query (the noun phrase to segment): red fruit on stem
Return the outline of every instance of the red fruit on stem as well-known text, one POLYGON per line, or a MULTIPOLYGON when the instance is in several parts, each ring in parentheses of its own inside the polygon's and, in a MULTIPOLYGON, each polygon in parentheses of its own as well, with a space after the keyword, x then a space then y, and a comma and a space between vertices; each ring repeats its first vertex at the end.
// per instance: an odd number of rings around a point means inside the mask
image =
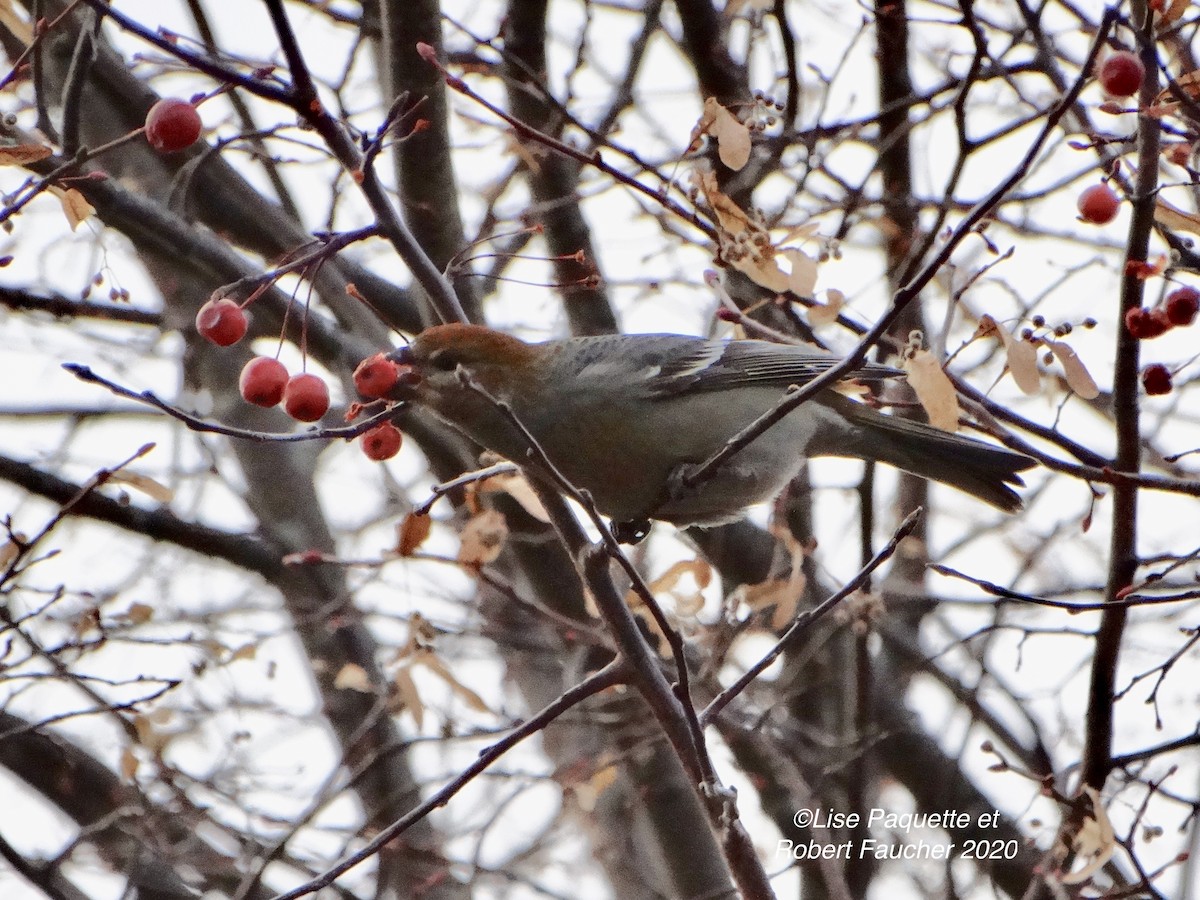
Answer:
POLYGON ((1086 189, 1079 195, 1077 206, 1081 219, 1092 224, 1105 224, 1112 221, 1116 217, 1119 207, 1119 199, 1113 190, 1106 184, 1097 184, 1086 189))
POLYGON ((392 423, 384 423, 364 433, 361 439, 361 446, 364 453, 367 457, 375 461, 383 461, 394 457, 400 450, 402 443, 402 434, 392 423))
POLYGON ((201 119, 195 107, 187 101, 176 98, 165 98, 155 103, 147 115, 145 125, 145 134, 150 145, 160 152, 171 153, 186 149, 199 139, 202 129, 201 119))
POLYGON ((240 375, 239 382, 240 393, 244 400, 252 404, 266 408, 274 407, 282 400, 289 376, 285 366, 277 359, 265 357, 255 357, 245 365, 240 375))
POLYGON ((195 322, 198 332, 205 338, 216 345, 224 347, 237 343, 246 333, 248 325, 246 314, 235 301, 226 298, 207 301, 198 311, 195 322))
POLYGON ((329 390, 322 378, 310 373, 300 373, 291 377, 286 384, 283 397, 285 411, 293 418, 302 422, 313 422, 319 420, 327 411, 330 405, 329 390))
POLYGON ((1164 364, 1153 364, 1143 370, 1141 377, 1145 392, 1149 395, 1162 395, 1170 393, 1172 389, 1172 377, 1170 372, 1164 364))
POLYGON ((353 376, 356 389, 362 396, 372 399, 380 399, 386 397, 395 385, 399 377, 400 369, 399 365, 381 353, 362 360, 356 369, 353 376))
POLYGON ((1131 335, 1138 339, 1151 339, 1160 336, 1172 327, 1172 323, 1167 320, 1161 309, 1150 310, 1142 307, 1134 307, 1127 312, 1125 318, 1125 325, 1131 335))
POLYGON ((1190 286, 1184 286, 1171 291, 1165 299, 1165 315, 1172 325, 1181 326, 1188 326, 1192 324, 1200 310, 1200 291, 1190 286))
POLYGON ((1145 74, 1145 69, 1139 57, 1130 51, 1119 51, 1109 56, 1101 65, 1098 75, 1101 86, 1108 95, 1115 97, 1129 97, 1136 93, 1142 84, 1145 74))

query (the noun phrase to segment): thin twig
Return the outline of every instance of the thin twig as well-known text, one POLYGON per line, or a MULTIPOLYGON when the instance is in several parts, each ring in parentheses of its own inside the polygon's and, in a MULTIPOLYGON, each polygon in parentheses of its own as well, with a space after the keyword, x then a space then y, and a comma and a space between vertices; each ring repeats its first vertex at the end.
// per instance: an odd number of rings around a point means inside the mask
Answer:
POLYGON ((1088 57, 1081 69, 1081 74, 1072 88, 1047 114, 1044 126, 1014 170, 964 217, 939 250, 914 278, 894 295, 891 307, 865 334, 853 351, 844 359, 802 387, 790 392, 772 409, 763 414, 726 443, 722 449, 700 465, 691 468, 680 481, 681 489, 691 489, 715 476, 718 470, 737 454, 803 403, 848 375, 861 365, 867 353, 897 321, 906 306, 913 301, 949 260, 958 246, 1025 176, 1062 118, 1090 80, 1092 68, 1116 15, 1115 10, 1109 9, 1101 19, 1088 57))
POLYGON ((116 395, 153 407, 184 423, 190 430, 221 435, 261 443, 291 443, 314 440, 353 439, 378 425, 391 420, 397 413, 396 407, 390 406, 354 425, 338 428, 315 428, 306 432, 292 433, 265 432, 238 428, 206 420, 182 410, 163 400, 151 391, 137 392, 96 374, 89 366, 75 363, 65 363, 62 367, 82 381, 101 385, 116 395))
POLYGON ((293 900, 313 893, 332 884, 338 877, 368 859, 413 825, 422 820, 434 810, 443 806, 464 787, 502 755, 528 737, 540 731, 563 714, 591 697, 624 681, 623 665, 611 663, 561 695, 505 737, 481 751, 478 758, 441 789, 383 830, 359 850, 343 859, 316 878, 290 891, 278 895, 271 900, 293 900))
POLYGON ((848 582, 840 589, 815 607, 800 614, 769 651, 734 683, 720 692, 699 715, 701 725, 707 725, 781 654, 792 646, 804 631, 826 613, 836 606, 866 583, 873 572, 895 552, 901 541, 915 529, 923 512, 922 508, 916 508, 906 517, 886 545, 848 582))

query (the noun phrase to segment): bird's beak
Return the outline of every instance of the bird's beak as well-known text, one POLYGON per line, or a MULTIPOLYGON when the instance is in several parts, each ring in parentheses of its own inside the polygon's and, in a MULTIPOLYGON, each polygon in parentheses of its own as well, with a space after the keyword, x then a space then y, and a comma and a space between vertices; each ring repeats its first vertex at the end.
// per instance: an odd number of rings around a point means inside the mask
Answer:
POLYGON ((416 368, 411 350, 407 345, 396 349, 388 353, 385 358, 397 365, 398 369, 396 380, 388 394, 388 399, 403 401, 413 399, 415 388, 424 380, 416 368))

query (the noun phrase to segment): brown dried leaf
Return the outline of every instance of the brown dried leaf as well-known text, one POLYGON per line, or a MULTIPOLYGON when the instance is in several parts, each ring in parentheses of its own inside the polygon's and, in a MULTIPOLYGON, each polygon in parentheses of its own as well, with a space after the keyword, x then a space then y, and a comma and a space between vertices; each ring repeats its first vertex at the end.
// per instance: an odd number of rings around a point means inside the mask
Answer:
POLYGON ((170 717, 170 710, 160 710, 147 715, 139 714, 133 716, 132 722, 139 743, 154 753, 160 753, 169 743, 171 736, 169 731, 158 727, 167 723, 170 717))
POLYGON ((252 660, 256 658, 259 647, 258 643, 252 641, 236 649, 230 656, 230 662, 252 660))
POLYGON ((743 585, 737 589, 734 599, 749 608, 753 613, 774 606, 771 620, 771 628, 777 631, 787 626, 794 616, 806 584, 806 579, 799 567, 794 567, 789 576, 770 579, 755 584, 743 585))
POLYGON ((799 296, 807 297, 812 296, 817 278, 817 262, 799 248, 788 247, 780 249, 779 254, 789 261, 791 269, 788 279, 788 286, 791 291, 799 296))
POLYGON ((1188 7, 1191 0, 1171 0, 1170 5, 1165 9, 1158 11, 1155 15, 1155 25, 1161 32, 1171 26, 1175 21, 1181 17, 1188 7))
POLYGON ((1103 805, 1099 793, 1093 788, 1089 786, 1083 788, 1091 801, 1091 809, 1089 815, 1085 816, 1078 831, 1072 839, 1072 849, 1076 855, 1084 864, 1081 868, 1061 877, 1060 881, 1064 884, 1078 884, 1090 879, 1092 875, 1099 871, 1114 854, 1117 848, 1114 830, 1103 805))
POLYGON ((699 171, 695 173, 695 179, 709 206, 717 217, 719 226, 731 235, 736 236, 755 230, 761 230, 739 206, 719 189, 716 176, 713 172, 699 171))
POLYGON ((120 470, 110 474, 109 481, 126 485, 140 491, 154 500, 161 503, 168 503, 175 497, 172 489, 147 476, 125 470, 120 470))
POLYGON ((495 510, 484 510, 467 522, 462 531, 458 560, 461 564, 480 566, 493 562, 501 553, 508 534, 507 525, 502 514, 495 510))
POLYGON ((807 310, 807 316, 809 323, 814 329, 835 323, 846 303, 844 294, 840 290, 832 289, 827 291, 827 302, 823 304, 817 304, 807 310))
POLYGON ((407 557, 416 552, 429 536, 431 530, 432 520, 429 515, 420 515, 411 512, 403 518, 397 529, 397 543, 395 551, 400 557, 407 557))
POLYGON ((698 560, 680 560, 671 565, 668 570, 647 585, 653 594, 667 594, 672 597, 676 611, 681 616, 691 617, 696 615, 703 606, 704 600, 702 592, 712 581, 712 570, 708 563, 698 560), (678 584, 687 575, 691 575, 699 590, 694 591, 681 589, 678 584))
POLYGON ((752 16, 759 12, 765 12, 774 8, 775 0, 728 0, 723 10, 723 16, 727 19, 736 18, 744 9, 747 15, 752 16))
POLYGON ((18 541, 25 541, 25 535, 18 534, 15 540, 10 538, 2 545, 0 545, 0 567, 7 567, 20 553, 21 547, 18 541))
POLYGON ((907 375, 908 381, 929 418, 931 425, 946 431, 953 432, 957 430, 960 410, 954 388, 938 360, 927 350, 919 349, 914 351, 903 361, 902 366, 907 375))
POLYGON ((138 758, 131 747, 125 747, 121 753, 119 767, 119 771, 122 779, 128 782, 132 782, 135 778, 139 765, 138 758))
POLYGON ((422 728, 425 708, 408 667, 401 667, 394 673, 394 683, 397 695, 401 705, 401 709, 409 712, 412 716, 418 730, 422 728))
POLYGON ((1200 234, 1200 215, 1189 213, 1171 204, 1159 196, 1156 201, 1154 217, 1156 222, 1164 227, 1177 231, 1183 231, 1195 234, 1200 234))
POLYGON ((779 293, 789 289, 789 275, 781 270, 773 258, 763 257, 756 257, 747 255, 732 261, 733 267, 746 275, 757 284, 772 291, 779 293))
POLYGON ((1065 377, 1069 387, 1077 394, 1084 399, 1091 400, 1099 396, 1099 388, 1082 361, 1071 346, 1066 343, 1047 340, 1044 341, 1063 368, 1065 377))
POLYGON ((422 664, 444 681, 457 696, 478 712, 490 713, 490 709, 482 698, 476 693, 458 681, 445 664, 432 650, 425 650, 415 658, 415 662, 422 664))
POLYGON ((617 776, 617 766, 609 765, 598 770, 588 779, 572 786, 572 791, 581 810, 587 813, 593 812, 599 799, 610 786, 615 783, 617 776))
POLYGON ((64 190, 56 186, 51 186, 49 189, 59 200, 69 225, 73 231, 82 223, 95 213, 95 210, 81 193, 75 187, 64 190))
POLYGON ((976 333, 978 337, 993 334, 999 338, 1005 348, 1007 367, 1019 389, 1028 396, 1039 393, 1041 388, 1040 375, 1037 363, 1037 350, 1031 342, 1023 340, 1009 333, 998 325, 989 315, 983 315, 976 333))
POLYGON ((751 141, 749 129, 728 110, 717 102, 715 98, 710 97, 705 100, 702 116, 693 133, 693 146, 699 133, 708 133, 718 142, 718 155, 724 165, 735 171, 742 169, 748 161, 751 153, 751 141))
MULTIPOLYGON (((1176 114, 1181 104, 1169 85, 1157 95, 1151 108, 1157 109, 1157 116, 1176 114)), ((1185 95, 1192 99, 1200 98, 1200 71, 1193 71, 1182 75, 1175 79, 1176 84, 1185 95)))
MULTIPOLYGON (((41 160, 51 156, 53 152, 50 147, 38 144, 20 144, 18 145, 0 147, 0 165, 23 165, 41 160)), ((0 21, 4 18, 0 15, 0 21)))
POLYGON ((536 519, 544 523, 550 523, 549 515, 530 484, 523 474, 516 472, 512 472, 493 476, 479 483, 480 491, 501 491, 508 494, 521 505, 523 509, 536 519))
POLYGON ((33 42, 33 26, 22 16, 14 0, 0 0, 0 23, 18 40, 27 47, 33 42))
POLYGON ((136 625, 144 624, 152 619, 154 614, 154 608, 146 604, 134 602, 124 614, 124 618, 129 624, 136 625))
POLYGON ((369 675, 363 667, 354 663, 346 663, 335 676, 333 685, 335 689, 356 691, 362 693, 373 693, 369 675))

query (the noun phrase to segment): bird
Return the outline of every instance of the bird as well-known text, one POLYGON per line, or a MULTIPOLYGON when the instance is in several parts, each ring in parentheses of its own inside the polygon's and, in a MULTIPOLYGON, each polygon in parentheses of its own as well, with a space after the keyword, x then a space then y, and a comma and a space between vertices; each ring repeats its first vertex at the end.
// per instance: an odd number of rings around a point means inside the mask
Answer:
MULTIPOLYGON (((431 327, 386 355, 404 373, 387 397, 423 407, 483 447, 520 465, 532 461, 530 438, 571 485, 589 494, 597 510, 636 537, 651 520, 708 527, 736 520, 747 507, 774 498, 797 473, 808 457, 830 456, 873 460, 958 489, 1005 512, 1019 511, 1023 501, 1013 488, 1024 484, 1018 473, 1036 465, 1033 458, 912 420, 882 413, 829 388, 818 392, 725 462, 710 478, 685 488, 683 475, 721 450, 736 434, 778 403, 792 386, 802 386, 840 362, 840 357, 814 348, 755 339, 720 340, 673 334, 614 334, 529 342, 486 326, 452 322, 431 327)), ((871 383, 903 374, 892 367, 866 362, 847 377, 871 383)))

